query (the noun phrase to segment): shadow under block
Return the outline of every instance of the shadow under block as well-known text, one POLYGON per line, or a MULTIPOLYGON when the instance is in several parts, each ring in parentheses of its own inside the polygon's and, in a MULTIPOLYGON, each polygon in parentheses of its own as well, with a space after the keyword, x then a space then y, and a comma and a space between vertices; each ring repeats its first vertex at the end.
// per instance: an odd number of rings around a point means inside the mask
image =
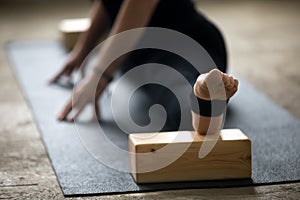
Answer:
POLYGON ((68 19, 62 20, 59 24, 59 31, 61 32, 62 36, 62 40, 65 46, 68 50, 71 50, 75 45, 81 33, 85 32, 89 27, 90 25, 90 19, 88 18, 80 18, 76 19, 68 19))
POLYGON ((209 180, 230 179, 251 178, 251 141, 240 129, 222 129, 219 137, 207 135, 207 137, 200 135, 195 132, 189 131, 154 133, 129 134, 129 145, 130 157, 131 172, 134 178, 137 183, 151 183, 166 182, 189 181, 209 180), (176 154, 180 156, 174 162, 160 169, 149 171, 152 166, 156 168, 158 163, 162 163, 176 154), (202 159, 199 158, 199 151, 204 142, 206 146, 215 144, 209 153, 202 159), (183 146, 187 146, 186 151, 182 151, 183 146), (177 151, 181 151, 183 154, 177 154, 177 151), (147 153, 145 154, 136 154, 138 153, 147 153))

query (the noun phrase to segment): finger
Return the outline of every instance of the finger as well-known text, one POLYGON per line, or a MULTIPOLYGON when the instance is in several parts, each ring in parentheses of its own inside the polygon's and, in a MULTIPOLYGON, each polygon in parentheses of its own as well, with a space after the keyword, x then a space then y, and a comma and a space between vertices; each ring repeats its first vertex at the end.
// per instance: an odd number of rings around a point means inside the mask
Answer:
POLYGON ((67 103, 63 109, 61 113, 59 113, 58 117, 57 115, 57 120, 61 121, 66 120, 67 115, 71 112, 72 108, 72 99, 70 99, 67 103))
POLYGON ((68 77, 70 77, 73 71, 73 68, 72 68, 68 66, 65 70, 65 72, 66 73, 62 74, 68 77))
POLYGON ((50 79, 50 84, 57 82, 63 75, 69 77, 69 79, 72 73, 73 69, 72 65, 67 64, 69 65, 65 65, 61 71, 51 80, 50 79))
POLYGON ((79 115, 85 107, 87 105, 88 101, 87 97, 85 96, 80 96, 82 95, 76 96, 79 95, 75 92, 73 96, 73 110, 72 117, 66 120, 70 121, 74 121, 79 115))
POLYGON ((98 119, 100 115, 99 105, 98 102, 95 102, 95 111, 96 119, 98 119))
POLYGON ((77 108, 77 112, 75 112, 75 113, 71 118, 67 119, 67 121, 72 122, 76 121, 75 120, 80 114, 85 107, 87 105, 83 105, 77 108))
POLYGON ((79 67, 81 78, 84 78, 85 76, 85 71, 83 67, 81 67, 80 69, 79 67))
POLYGON ((64 74, 66 70, 65 68, 63 69, 49 81, 49 84, 54 84, 55 83, 59 80, 62 75, 64 75, 64 74))

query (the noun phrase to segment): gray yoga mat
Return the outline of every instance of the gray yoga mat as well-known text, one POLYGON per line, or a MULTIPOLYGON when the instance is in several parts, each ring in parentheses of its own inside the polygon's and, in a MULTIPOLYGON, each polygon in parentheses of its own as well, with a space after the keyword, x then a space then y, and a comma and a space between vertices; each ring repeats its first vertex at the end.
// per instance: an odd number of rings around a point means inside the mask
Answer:
MULTIPOLYGON (((252 141, 253 174, 252 179, 240 180, 206 181, 173 183, 149 184, 137 185, 129 173, 121 172, 105 166, 95 159, 88 152, 79 139, 76 129, 87 130, 96 128, 96 124, 77 123, 77 127, 69 123, 60 123, 55 120, 55 116, 70 95, 71 91, 57 86, 48 86, 47 81, 62 65, 67 55, 62 46, 57 41, 26 41, 9 43, 7 50, 18 80, 33 114, 60 185, 65 196, 136 192, 173 189, 196 188, 226 187, 256 185, 300 181, 300 144, 300 122, 284 110, 273 103, 265 96, 244 81, 241 81, 239 92, 230 103, 225 127, 232 128, 240 128, 252 141)), ((122 133, 111 123, 103 123, 103 127, 109 132, 109 136, 112 142, 123 148, 127 148, 127 135, 122 133)), ((107 159, 115 160, 114 155, 107 155, 107 159)), ((101 148, 101 142, 98 147, 101 148)))

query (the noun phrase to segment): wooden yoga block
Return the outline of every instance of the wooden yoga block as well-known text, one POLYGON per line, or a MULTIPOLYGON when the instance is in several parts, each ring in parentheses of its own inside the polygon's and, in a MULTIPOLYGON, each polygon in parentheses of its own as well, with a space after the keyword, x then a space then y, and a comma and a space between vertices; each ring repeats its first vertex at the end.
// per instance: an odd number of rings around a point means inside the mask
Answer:
POLYGON ((62 20, 59 24, 59 31, 61 32, 62 36, 62 40, 65 46, 68 50, 70 50, 75 46, 76 42, 78 39, 80 34, 84 32, 89 28, 90 24, 90 19, 88 18, 80 18, 76 19, 68 19, 62 20))
POLYGON ((222 129, 219 138, 215 139, 217 137, 208 135, 205 142, 211 142, 215 144, 208 155, 201 159, 198 157, 200 148, 204 141, 205 137, 193 131, 186 131, 154 133, 129 134, 129 151, 132 153, 148 153, 148 156, 133 154, 131 154, 130 159, 131 171, 134 178, 137 183, 149 183, 166 182, 189 181, 210 180, 227 179, 251 178, 251 141, 240 129, 222 129), (160 169, 145 172, 151 165, 160 163, 171 156, 173 156, 177 149, 181 149, 182 145, 187 145, 187 143, 191 143, 179 158, 170 164, 160 169), (165 147, 167 144, 169 149, 164 152, 160 152, 160 149, 165 147))

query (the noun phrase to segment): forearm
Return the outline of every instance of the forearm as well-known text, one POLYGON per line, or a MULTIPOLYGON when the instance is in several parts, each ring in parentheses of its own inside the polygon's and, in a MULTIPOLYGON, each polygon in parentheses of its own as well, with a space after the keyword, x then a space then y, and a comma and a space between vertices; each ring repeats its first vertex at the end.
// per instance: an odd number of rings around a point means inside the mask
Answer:
MULTIPOLYGON (((135 1, 137 0, 125 0, 122 4, 121 8, 110 32, 109 36, 113 36, 124 31, 136 28, 147 26, 151 18, 154 11, 159 0, 135 1)), ((111 42, 106 42, 102 48, 100 52, 100 57, 98 65, 95 69, 95 73, 96 71, 101 70, 105 67, 103 63, 106 63, 105 59, 112 55, 115 49, 120 47, 115 40, 108 40, 111 42)), ((112 74, 121 64, 126 58, 126 56, 122 56, 121 58, 114 62, 106 69, 108 74, 112 74)), ((128 48, 132 47, 137 43, 140 38, 135 36, 134 40, 131 40, 130 44, 126 44, 128 48)))
POLYGON ((90 26, 87 31, 81 34, 74 48, 73 54, 74 53, 75 53, 84 57, 85 58, 89 52, 93 49, 101 37, 103 37, 105 33, 106 33, 109 26, 109 22, 107 14, 101 2, 96 0, 93 4, 90 16, 90 20, 91 20, 90 26))

